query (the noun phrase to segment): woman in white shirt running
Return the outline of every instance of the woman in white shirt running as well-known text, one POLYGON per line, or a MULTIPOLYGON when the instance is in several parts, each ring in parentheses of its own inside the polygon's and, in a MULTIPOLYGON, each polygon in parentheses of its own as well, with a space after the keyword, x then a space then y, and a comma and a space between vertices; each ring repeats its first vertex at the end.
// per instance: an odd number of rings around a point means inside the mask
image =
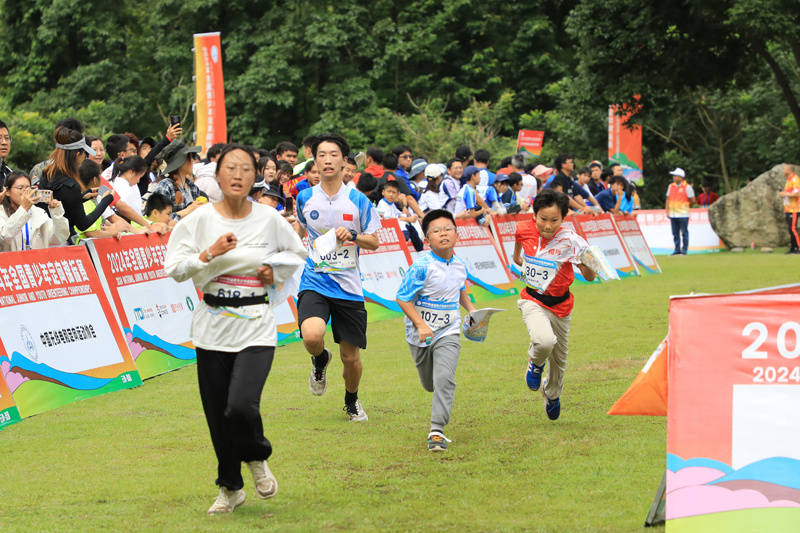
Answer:
POLYGON ((275 318, 271 306, 282 302, 268 302, 267 287, 291 278, 291 274, 279 266, 289 261, 302 265, 307 253, 298 235, 276 210, 268 206, 248 201, 247 196, 255 181, 257 164, 251 152, 241 145, 231 144, 223 149, 217 161, 216 173, 223 196, 221 201, 199 207, 191 216, 183 218, 172 231, 165 259, 165 271, 179 282, 190 278, 204 294, 203 300, 194 311, 191 332, 197 355, 198 386, 218 463, 219 494, 207 514, 230 513, 245 500, 240 463, 245 462, 253 475, 257 496, 269 499, 277 493, 278 485, 266 462, 273 449, 264 434, 259 408, 261 394, 272 364, 277 338, 275 318))
POLYGON ((8 177, 5 184, 6 190, 0 211, 0 251, 15 251, 46 248, 52 246, 65 244, 69 236, 69 226, 64 214, 64 209, 60 201, 53 199, 48 204, 50 215, 34 204, 39 201, 43 192, 32 188, 30 180, 24 172, 12 172, 8 177))

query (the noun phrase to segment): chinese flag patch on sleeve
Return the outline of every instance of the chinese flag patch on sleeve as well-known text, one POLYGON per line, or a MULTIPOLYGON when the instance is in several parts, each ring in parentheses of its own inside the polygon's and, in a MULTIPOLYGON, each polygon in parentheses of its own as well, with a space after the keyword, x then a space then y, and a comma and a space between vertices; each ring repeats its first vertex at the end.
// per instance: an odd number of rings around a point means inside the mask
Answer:
POLYGON ((353 215, 351 214, 344 213, 342 216, 344 221, 353 221, 353 215))

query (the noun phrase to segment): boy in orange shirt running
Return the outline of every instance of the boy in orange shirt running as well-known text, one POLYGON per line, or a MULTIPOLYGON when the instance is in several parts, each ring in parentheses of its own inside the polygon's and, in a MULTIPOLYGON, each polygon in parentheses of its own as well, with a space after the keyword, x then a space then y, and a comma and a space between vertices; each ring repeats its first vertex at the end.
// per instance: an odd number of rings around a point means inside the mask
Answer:
POLYGON ((546 189, 533 200, 534 219, 517 224, 514 260, 521 268, 527 286, 517 303, 530 335, 529 358, 526 382, 530 390, 539 390, 542 385, 542 375, 545 365, 549 361, 548 371, 542 390, 545 401, 545 410, 549 419, 555 420, 559 417, 561 405, 560 401, 566 364, 573 297, 568 289, 574 280, 573 263, 577 266, 588 282, 595 279, 595 272, 579 261, 589 244, 573 231, 561 226, 569 208, 569 198, 564 193, 546 189))

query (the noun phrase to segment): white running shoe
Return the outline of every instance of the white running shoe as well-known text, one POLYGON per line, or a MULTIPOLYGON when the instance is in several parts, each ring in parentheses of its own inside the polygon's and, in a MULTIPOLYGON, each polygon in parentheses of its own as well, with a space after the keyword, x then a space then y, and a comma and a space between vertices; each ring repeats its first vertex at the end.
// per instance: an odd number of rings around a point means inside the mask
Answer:
POLYGON ((267 499, 275 496, 278 490, 278 484, 276 479, 270 470, 266 461, 251 461, 246 463, 251 472, 255 485, 256 492, 259 498, 263 499, 267 499))
POLYGON ((235 508, 244 503, 246 497, 245 493, 242 489, 236 490, 230 490, 224 487, 220 487, 219 494, 214 502, 207 512, 210 515, 225 514, 233 512, 235 508))
POLYGON ((367 421, 368 417, 366 413, 360 403, 360 400, 356 400, 354 404, 345 404, 344 410, 347 414, 351 422, 367 421))
POLYGON ((321 370, 318 370, 314 364, 314 358, 312 355, 312 369, 309 378, 309 387, 313 395, 320 396, 324 394, 327 388, 327 384, 326 369, 332 358, 332 356, 329 350, 325 349, 323 353, 328 355, 328 359, 324 366, 321 370))

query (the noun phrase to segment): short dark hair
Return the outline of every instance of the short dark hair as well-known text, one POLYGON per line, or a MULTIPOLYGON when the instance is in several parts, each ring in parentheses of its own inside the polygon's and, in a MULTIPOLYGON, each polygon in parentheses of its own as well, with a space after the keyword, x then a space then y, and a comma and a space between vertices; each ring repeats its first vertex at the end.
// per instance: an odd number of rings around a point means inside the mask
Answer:
POLYGON ((400 144, 391 149, 391 153, 392 153, 399 158, 400 155, 405 152, 411 152, 413 153, 412 149, 408 145, 400 144))
POLYGON ((257 162, 253 153, 248 147, 242 144, 236 143, 232 143, 225 146, 220 153, 215 170, 215 174, 219 174, 220 169, 223 161, 226 156, 230 153, 235 150, 241 150, 247 153, 252 163, 254 172, 255 173, 257 166, 257 162))
POLYGON ((335 133, 322 133, 317 136, 314 143, 311 148, 312 150, 312 155, 316 158, 317 151, 320 144, 327 142, 333 143, 338 145, 341 151, 343 157, 350 153, 350 146, 347 141, 342 135, 335 133))
POLYGON ((442 209, 435 209, 428 212, 423 218, 422 222, 422 226, 423 234, 427 236, 428 227, 432 221, 441 218, 447 218, 454 226, 456 223, 453 215, 450 211, 442 209))
POLYGON ((357 167, 358 165, 353 154, 348 154, 345 158, 345 163, 348 164, 352 165, 357 167))
POLYGON ((106 141, 106 152, 111 160, 116 160, 119 154, 125 150, 131 141, 126 135, 120 134, 112 134, 106 141))
POLYGON ((562 218, 567 216, 569 208, 569 198, 565 193, 556 191, 549 188, 540 192, 535 198, 533 204, 534 213, 538 213, 539 209, 550 207, 554 205, 558 206, 561 212, 562 218))
POLYGON ((286 152, 293 152, 297 153, 298 149, 296 145, 289 141, 284 141, 277 144, 275 148, 276 156, 279 156, 286 152))
POLYGON ((610 185, 612 185, 616 183, 620 183, 623 187, 627 189, 628 181, 627 179, 622 176, 614 176, 611 180, 609 184, 610 185))
POLYGON ((553 166, 556 171, 561 172, 562 167, 565 162, 570 159, 574 160, 574 156, 567 154, 559 154, 556 158, 553 166))
POLYGON ((377 181, 375 177, 371 174, 366 172, 362 172, 360 176, 356 185, 357 190, 367 195, 374 190, 377 186, 377 181))
POLYGON ((71 129, 81 133, 83 132, 83 126, 79 120, 75 118, 69 117, 56 122, 57 123, 54 129, 58 129, 59 127, 63 127, 71 129))
POLYGON ((270 161, 274 162, 276 166, 276 174, 277 172, 277 162, 274 157, 270 155, 266 155, 259 158, 258 163, 258 173, 262 173, 266 167, 267 163, 270 161))
POLYGON ((508 176, 507 182, 509 186, 514 185, 522 181, 522 175, 516 172, 511 172, 508 176))
POLYGON ((590 174, 591 172, 589 167, 581 167, 577 172, 577 174, 590 174))
POLYGON ((276 174, 280 173, 284 173, 290 176, 294 175, 293 174, 293 168, 291 164, 287 161, 281 160, 282 161, 277 161, 276 174))
POLYGON ((455 154, 455 159, 460 160, 458 161, 464 162, 468 160, 472 156, 472 152, 470 148, 466 145, 461 145, 456 149, 455 154))
POLYGON ((302 144, 303 146, 312 147, 317 137, 318 136, 311 134, 313 135, 308 135, 302 140, 302 144))
POLYGON ((216 158, 225 146, 225 143, 215 143, 207 150, 206 155, 207 159, 216 158))
POLYGON ((160 193, 153 192, 148 198, 145 205, 145 216, 149 216, 153 210, 161 211, 168 207, 172 207, 172 204, 167 197, 160 193))
POLYGON ((610 170, 613 174, 613 170, 615 167, 622 166, 618 163, 614 162, 614 163, 609 164, 607 168, 608 168, 609 172, 610 170))
POLYGON ((399 192, 399 184, 394 180, 389 180, 383 184, 383 189, 390 188, 394 188, 398 190, 399 192))
POLYGON ((475 151, 474 158, 475 162, 486 163, 487 165, 490 160, 491 156, 489 151, 485 149, 480 149, 475 151))
POLYGON ((393 153, 386 153, 382 159, 382 165, 385 169, 390 170, 396 170, 398 167, 398 157, 393 153))
POLYGON ((79 167, 78 176, 80 181, 83 185, 88 187, 91 182, 97 177, 99 177, 102 171, 101 167, 95 162, 87 158, 85 158, 79 167))
POLYGON ((0 129, 9 129, 5 122, 4 123, 1 119, 0 121, 0 129))
POLYGON ((379 147, 373 146, 368 148, 366 152, 366 156, 372 158, 376 163, 380 164, 383 160, 384 156, 384 153, 379 147))
POLYGON ((450 159, 447 163, 447 168, 450 169, 451 169, 454 163, 457 162, 463 163, 462 160, 461 160, 457 158, 452 158, 454 159, 450 159))
POLYGON ((314 160, 308 160, 303 168, 303 171, 306 173, 314 166, 315 162, 314 160))
POLYGON ((509 156, 502 159, 500 164, 500 168, 504 168, 511 165, 512 158, 513 157, 509 156))

